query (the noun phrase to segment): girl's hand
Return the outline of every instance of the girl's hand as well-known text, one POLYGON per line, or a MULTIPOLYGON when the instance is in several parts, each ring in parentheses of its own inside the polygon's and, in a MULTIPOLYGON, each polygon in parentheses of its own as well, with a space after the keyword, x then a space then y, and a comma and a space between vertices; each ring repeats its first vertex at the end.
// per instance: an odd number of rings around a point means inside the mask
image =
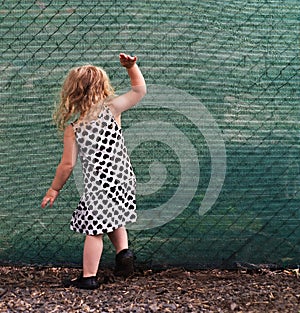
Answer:
POLYGON ((133 57, 124 53, 120 53, 119 58, 120 58, 120 62, 122 66, 128 69, 134 66, 137 60, 137 58, 138 57, 134 56, 133 57))
POLYGON ((48 203, 49 202, 51 208, 58 195, 59 195, 59 191, 55 190, 51 188, 50 187, 43 199, 41 205, 43 209, 48 203))

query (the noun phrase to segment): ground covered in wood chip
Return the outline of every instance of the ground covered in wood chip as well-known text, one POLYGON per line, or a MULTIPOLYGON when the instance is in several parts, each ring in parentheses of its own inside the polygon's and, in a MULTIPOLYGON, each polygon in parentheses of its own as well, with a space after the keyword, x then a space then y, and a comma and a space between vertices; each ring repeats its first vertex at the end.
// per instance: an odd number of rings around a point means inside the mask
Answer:
POLYGON ((1 284, 0 289, 0 312, 73 312, 83 313, 88 312, 136 312, 198 312, 261 312, 300 313, 300 283, 299 272, 292 270, 250 272, 246 270, 233 271, 217 270, 188 270, 176 268, 161 271, 141 270, 131 277, 126 279, 115 278, 109 269, 99 271, 99 278, 102 277, 103 283, 99 289, 91 291, 62 287, 61 280, 68 276, 75 277, 79 274, 79 269, 63 268, 13 267, 0 267, 1 284))

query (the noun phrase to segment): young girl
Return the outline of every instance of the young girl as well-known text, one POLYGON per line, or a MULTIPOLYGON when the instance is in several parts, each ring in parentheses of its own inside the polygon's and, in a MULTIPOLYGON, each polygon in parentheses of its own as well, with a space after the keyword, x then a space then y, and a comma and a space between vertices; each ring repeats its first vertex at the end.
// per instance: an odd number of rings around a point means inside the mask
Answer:
POLYGON ((116 259, 115 274, 125 276, 131 274, 133 270, 133 254, 128 248, 128 240, 125 225, 129 222, 136 222, 135 201, 135 178, 125 145, 121 129, 121 113, 127 110, 139 102, 146 94, 145 80, 136 63, 137 58, 121 53, 119 57, 121 65, 125 67, 131 81, 131 90, 121 96, 115 96, 108 77, 103 69, 90 65, 83 66, 72 69, 66 78, 61 91, 61 101, 54 116, 59 129, 64 131, 64 145, 62 158, 58 166, 51 186, 44 197, 41 205, 43 209, 48 203, 52 206, 62 188, 72 172, 79 154, 81 160, 84 180, 84 192, 75 211, 72 216, 70 228, 75 231, 86 235, 83 252, 83 270, 80 277, 69 281, 66 285, 86 289, 94 289, 100 286, 96 278, 103 247, 103 234, 107 233, 116 250, 116 259), (76 121, 70 124, 70 122, 78 117, 76 121))

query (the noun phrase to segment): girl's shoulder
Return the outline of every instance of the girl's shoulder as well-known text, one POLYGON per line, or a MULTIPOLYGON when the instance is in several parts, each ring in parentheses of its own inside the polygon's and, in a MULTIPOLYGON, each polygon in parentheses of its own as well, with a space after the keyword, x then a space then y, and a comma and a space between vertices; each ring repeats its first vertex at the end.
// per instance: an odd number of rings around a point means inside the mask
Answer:
POLYGON ((70 138, 74 137, 74 123, 69 124, 65 129, 64 132, 64 138, 70 138))

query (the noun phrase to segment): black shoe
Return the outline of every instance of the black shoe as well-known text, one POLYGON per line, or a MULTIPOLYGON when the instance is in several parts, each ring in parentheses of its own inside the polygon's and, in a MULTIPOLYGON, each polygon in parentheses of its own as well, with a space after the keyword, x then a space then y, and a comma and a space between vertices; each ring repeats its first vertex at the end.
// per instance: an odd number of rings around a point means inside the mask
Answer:
POLYGON ((121 251, 116 255, 116 264, 115 268, 114 273, 116 276, 120 276, 127 277, 134 273, 134 255, 132 251, 128 249, 125 249, 121 251))
POLYGON ((88 277, 82 277, 82 274, 79 278, 71 279, 70 281, 70 279, 63 282, 64 287, 75 287, 81 289, 85 289, 92 290, 96 289, 100 287, 100 285, 97 281, 96 276, 88 277))

